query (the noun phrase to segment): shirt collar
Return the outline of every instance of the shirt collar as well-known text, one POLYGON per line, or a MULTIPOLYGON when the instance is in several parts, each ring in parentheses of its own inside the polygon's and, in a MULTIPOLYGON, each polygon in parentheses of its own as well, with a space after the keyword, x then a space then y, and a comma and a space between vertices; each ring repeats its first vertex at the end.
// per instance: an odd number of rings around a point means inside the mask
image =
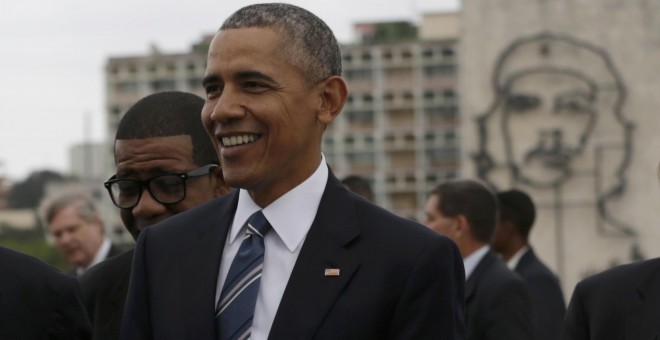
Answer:
POLYGON ((315 172, 303 182, 280 197, 266 207, 262 209, 254 202, 246 190, 240 189, 237 209, 235 214, 230 233, 229 244, 235 242, 241 232, 246 221, 256 211, 263 210, 263 214, 267 218, 273 229, 285 244, 289 251, 294 252, 302 243, 307 234, 316 215, 327 181, 329 174, 324 155, 322 155, 321 161, 315 172))
POLYGON ((509 260, 506 264, 509 269, 514 270, 517 266, 523 255, 529 250, 529 246, 524 246, 518 250, 509 260))
POLYGON ((101 245, 97 251, 92 261, 89 266, 82 268, 83 267, 76 268, 76 273, 79 277, 81 275, 93 266, 103 261, 108 255, 110 251, 111 245, 110 240, 104 237, 101 245))
POLYGON ((483 257, 484 257, 491 247, 487 245, 480 248, 465 258, 464 259, 465 279, 467 280, 470 275, 474 270, 483 257))

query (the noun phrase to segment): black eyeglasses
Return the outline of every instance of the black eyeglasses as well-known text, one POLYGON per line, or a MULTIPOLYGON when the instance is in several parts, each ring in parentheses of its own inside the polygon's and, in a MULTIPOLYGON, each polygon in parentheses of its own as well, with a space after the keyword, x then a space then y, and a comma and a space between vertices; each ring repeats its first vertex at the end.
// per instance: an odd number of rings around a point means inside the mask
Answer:
POLYGON ((119 179, 114 175, 104 183, 105 188, 107 189, 114 204, 118 207, 124 209, 131 209, 137 205, 145 188, 146 187, 153 198, 161 204, 174 204, 182 201, 186 196, 186 180, 190 178, 202 176, 209 174, 213 168, 219 166, 215 164, 208 164, 186 173, 168 174, 160 175, 143 181, 132 179, 119 179))

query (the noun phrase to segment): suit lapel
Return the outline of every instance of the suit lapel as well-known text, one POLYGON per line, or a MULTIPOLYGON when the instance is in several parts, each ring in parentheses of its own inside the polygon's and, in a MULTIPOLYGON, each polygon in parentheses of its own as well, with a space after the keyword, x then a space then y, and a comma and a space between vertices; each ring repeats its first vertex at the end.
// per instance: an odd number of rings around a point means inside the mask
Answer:
POLYGON ((648 273, 643 276, 643 281, 638 287, 635 293, 634 300, 629 303, 630 308, 626 316, 626 339, 637 339, 641 340, 648 339, 660 339, 660 260, 655 259, 645 263, 648 273))
POLYGON ((183 315, 187 339, 211 339, 215 337, 215 321, 214 317, 216 284, 220 261, 228 231, 230 229, 238 200, 238 190, 224 197, 217 199, 202 207, 194 210, 195 214, 189 215, 189 225, 185 227, 193 229, 190 240, 183 251, 180 272, 180 290, 183 315))
POLYGON ((359 235, 359 229, 352 199, 331 172, 317 214, 304 243, 293 270, 279 306, 268 339, 308 339, 313 336, 345 286, 359 267, 359 263, 352 258, 348 244, 359 235), (325 276, 325 269, 339 269, 339 276, 325 276))
POLYGON ((483 257, 473 271, 466 282, 465 293, 465 297, 466 305, 471 300, 476 290, 476 286, 480 279, 480 277, 483 273, 491 264, 495 259, 495 255, 489 250, 483 257))

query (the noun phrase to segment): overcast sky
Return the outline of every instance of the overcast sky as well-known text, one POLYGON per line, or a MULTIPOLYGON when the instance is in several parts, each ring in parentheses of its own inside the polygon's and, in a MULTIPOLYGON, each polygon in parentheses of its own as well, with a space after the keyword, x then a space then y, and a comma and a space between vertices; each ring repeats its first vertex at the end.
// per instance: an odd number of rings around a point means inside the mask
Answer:
MULTIPOLYGON (((155 44, 165 53, 187 51, 203 34, 215 32, 225 18, 237 9, 256 1, 230 0, 119 0, 105 1, 71 0, 0 0, 0 175, 13 180, 23 180, 31 171, 48 169, 67 173, 69 169, 69 147, 87 140, 100 141, 106 137, 104 108, 105 94, 103 70, 106 59, 110 56, 137 55, 148 53, 150 45, 155 44)), ((362 21, 401 20, 419 21, 422 12, 450 11, 459 9, 460 0, 309 0, 289 2, 306 8, 326 21, 341 42, 353 41, 352 23, 362 21)))

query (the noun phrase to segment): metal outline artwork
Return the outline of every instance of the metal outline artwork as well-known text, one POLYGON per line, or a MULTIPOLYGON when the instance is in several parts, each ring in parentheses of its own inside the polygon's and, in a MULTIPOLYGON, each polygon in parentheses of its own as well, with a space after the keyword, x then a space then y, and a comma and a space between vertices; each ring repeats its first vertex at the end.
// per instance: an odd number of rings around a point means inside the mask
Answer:
MULTIPOLYGON (((476 169, 477 176, 494 187, 498 187, 489 179, 489 175, 499 164, 495 162, 488 149, 489 135, 488 122, 496 112, 503 109, 504 101, 508 99, 508 87, 514 78, 540 71, 569 74, 589 83, 597 93, 600 89, 598 83, 593 81, 576 66, 563 68, 552 66, 546 68, 538 67, 533 71, 524 70, 518 74, 508 75, 509 81, 503 82, 501 78, 503 68, 508 59, 522 47, 540 44, 539 55, 550 58, 552 43, 560 42, 597 57, 612 78, 612 85, 617 94, 612 109, 615 120, 622 129, 622 145, 594 146, 595 162, 601 162, 604 149, 616 148, 623 150, 622 159, 614 171, 614 184, 604 189, 599 186, 600 176, 598 163, 594 164, 594 168, 596 207, 598 218, 597 231, 603 235, 626 236, 637 236, 635 229, 613 216, 608 209, 609 202, 622 196, 626 188, 626 174, 632 158, 634 124, 623 116, 623 107, 627 98, 627 90, 617 69, 606 51, 590 43, 568 35, 549 32, 542 32, 537 34, 516 39, 500 54, 494 67, 491 80, 495 98, 485 113, 476 117, 478 143, 477 150, 472 156, 476 169), (604 222, 612 226, 614 230, 606 230, 604 222)), ((501 129, 504 138, 506 158, 505 164, 514 183, 519 183, 538 188, 550 188, 555 190, 555 197, 561 196, 561 184, 572 175, 570 168, 566 170, 563 176, 550 183, 538 183, 525 177, 512 162, 512 149, 511 136, 504 136, 505 129, 501 129)), ((585 135, 581 137, 579 147, 572 151, 576 155, 582 154, 591 134, 597 123, 598 115, 593 111, 585 135)), ((558 150, 554 157, 565 157, 558 150)), ((561 209, 562 201, 557 199, 556 204, 561 209)), ((517 105, 532 105, 523 101, 517 105)), ((558 216, 561 220, 561 211, 558 216)))

